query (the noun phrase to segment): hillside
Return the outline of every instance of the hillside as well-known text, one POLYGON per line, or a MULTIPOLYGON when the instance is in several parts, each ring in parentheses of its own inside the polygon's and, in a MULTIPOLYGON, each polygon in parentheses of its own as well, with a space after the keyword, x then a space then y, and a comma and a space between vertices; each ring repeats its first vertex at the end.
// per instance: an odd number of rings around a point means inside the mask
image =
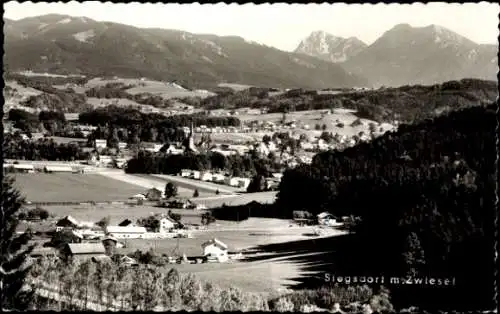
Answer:
POLYGON ((194 86, 198 88, 212 87, 220 83, 237 83, 262 86, 318 88, 364 86, 369 84, 365 79, 349 74, 339 66, 313 57, 281 51, 277 49, 249 42, 239 37, 221 37, 213 35, 199 35, 175 30, 153 29, 142 29, 121 24, 106 22, 98 22, 88 18, 51 14, 16 21, 6 20, 4 28, 5 40, 5 49, 4 62, 6 70, 12 71, 23 70, 64 74, 83 74, 91 76, 145 77, 153 79, 180 83, 185 86, 194 86))
POLYGON ((497 84, 495 82, 470 79, 464 79, 459 81, 453 81, 427 86, 416 85, 365 91, 355 91, 335 93, 324 93, 316 91, 296 90, 274 95, 266 90, 258 89, 249 89, 237 92, 228 92, 201 100, 194 100, 184 99, 184 101, 207 109, 223 108, 227 109, 245 107, 268 108, 270 112, 285 112, 309 110, 343 108, 356 110, 359 117, 382 122, 390 122, 394 120, 411 121, 422 119, 451 110, 488 103, 495 101, 498 94, 497 84))
MULTIPOLYGON (((327 210, 338 216, 352 215, 360 217, 361 221, 355 228, 348 246, 338 248, 335 255, 315 263, 325 265, 323 270, 315 267, 315 271, 331 271, 331 264, 335 264, 335 275, 353 274, 364 275, 383 274, 387 276, 413 277, 455 278, 456 284, 452 287, 417 285, 389 285, 394 302, 444 310, 486 310, 492 306, 493 236, 493 224, 495 211, 496 153, 495 135, 497 106, 493 104, 486 107, 468 108, 418 124, 400 126, 397 132, 387 134, 370 142, 361 144, 340 152, 332 151, 316 154, 311 165, 305 165, 286 171, 281 182, 276 205, 277 215, 290 214, 295 210, 307 210, 314 214, 327 210)), ((336 244, 333 239, 324 246, 336 244)))
POLYGON ((399 86, 411 84, 432 84, 452 80, 456 80, 464 78, 477 78, 491 80, 495 80, 498 67, 497 57, 498 45, 480 45, 448 29, 435 25, 424 27, 412 27, 407 24, 400 24, 389 30, 373 43, 341 65, 348 71, 367 78, 375 86, 399 86))

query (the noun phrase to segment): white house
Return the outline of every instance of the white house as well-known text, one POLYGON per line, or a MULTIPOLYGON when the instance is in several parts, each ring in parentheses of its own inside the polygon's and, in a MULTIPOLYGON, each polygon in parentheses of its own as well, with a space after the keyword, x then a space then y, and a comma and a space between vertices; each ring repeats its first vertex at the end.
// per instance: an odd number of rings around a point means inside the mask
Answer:
POLYGON ((337 223, 335 217, 331 214, 327 212, 323 212, 317 215, 317 216, 319 224, 328 226, 332 226, 337 225, 337 223))
POLYGON ((192 171, 191 176, 192 174, 192 178, 196 179, 200 179, 201 175, 201 172, 199 171, 192 171))
POLYGON ((165 216, 159 219, 160 227, 159 233, 168 233, 170 230, 175 228, 176 222, 170 218, 165 216))
POLYGON ((118 239, 124 239, 143 238, 147 231, 145 227, 129 226, 107 226, 106 229, 106 234, 107 234, 114 237, 118 239))
POLYGON ((239 182, 237 177, 226 177, 224 182, 225 182, 226 185, 233 186, 235 187, 239 185, 239 182))
POLYGON ((212 174, 212 182, 221 182, 223 183, 225 179, 225 176, 224 175, 219 173, 214 173, 216 174, 212 174))
POLYGON ((103 139, 96 139, 95 142, 95 148, 106 148, 107 146, 107 141, 103 139))
POLYGON ((192 172, 191 170, 187 169, 182 169, 180 174, 182 178, 183 177, 190 177, 192 172))
POLYGON ((126 142, 119 142, 118 144, 118 148, 121 150, 126 149, 128 145, 126 142))
POLYGON ((212 173, 208 172, 203 172, 201 175, 201 180, 204 181, 211 181, 213 180, 213 176, 212 173))
POLYGON ((207 257, 209 261, 213 261, 224 262, 228 261, 228 249, 227 245, 220 241, 215 238, 213 239, 208 241, 202 244, 203 251, 203 255, 207 257))

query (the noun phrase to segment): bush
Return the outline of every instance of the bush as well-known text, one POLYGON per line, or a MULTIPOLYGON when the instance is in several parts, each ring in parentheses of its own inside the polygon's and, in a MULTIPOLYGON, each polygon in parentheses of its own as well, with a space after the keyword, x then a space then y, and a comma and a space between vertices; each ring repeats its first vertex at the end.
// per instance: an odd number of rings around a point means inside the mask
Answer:
POLYGON ((283 312, 290 312, 294 311, 294 304, 291 300, 286 297, 282 297, 278 299, 273 305, 272 311, 283 312))

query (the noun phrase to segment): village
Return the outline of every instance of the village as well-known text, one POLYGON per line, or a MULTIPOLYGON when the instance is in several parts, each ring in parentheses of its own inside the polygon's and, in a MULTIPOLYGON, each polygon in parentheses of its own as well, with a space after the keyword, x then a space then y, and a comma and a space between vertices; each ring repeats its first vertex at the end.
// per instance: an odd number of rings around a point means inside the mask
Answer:
MULTIPOLYGON (((245 248, 231 248, 225 243, 213 235, 227 233, 230 229, 219 224, 206 212, 200 215, 202 219, 202 224, 182 222, 179 214, 171 213, 150 213, 150 216, 134 222, 130 219, 126 218, 115 225, 108 224, 107 218, 96 222, 79 220, 69 215, 59 218, 49 215, 46 210, 38 206, 24 212, 22 222, 16 232, 20 234, 32 229, 35 241, 39 244, 31 254, 32 259, 44 256, 52 256, 69 262, 77 260, 81 261, 90 259, 95 262, 106 260, 115 262, 121 265, 132 266, 142 263, 175 264, 230 263, 242 261, 256 253, 251 252, 252 244, 245 248), (153 243, 148 252, 139 249, 149 242, 153 243), (145 255, 149 254, 152 259, 159 251, 156 261, 146 260, 145 255), (167 250, 157 249, 157 247, 164 247, 163 242, 172 249, 167 250), (188 244, 179 242, 179 240, 188 240, 188 244), (128 247, 135 242, 136 246, 128 247)), ((314 230, 314 236, 330 236, 337 229, 342 227, 344 222, 348 217, 337 218, 326 212, 320 214, 313 218, 298 212, 290 222, 286 223, 291 231, 297 234, 314 230)), ((254 227, 248 228, 242 227, 240 232, 262 230, 264 227, 254 227)))

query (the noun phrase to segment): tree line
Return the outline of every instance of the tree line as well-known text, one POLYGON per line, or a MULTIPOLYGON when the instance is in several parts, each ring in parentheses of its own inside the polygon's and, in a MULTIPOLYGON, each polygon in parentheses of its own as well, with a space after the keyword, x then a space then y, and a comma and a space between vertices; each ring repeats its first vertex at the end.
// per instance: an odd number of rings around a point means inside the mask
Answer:
POLYGON ((52 139, 46 138, 39 139, 35 141, 25 140, 18 134, 6 134, 4 137, 4 158, 22 160, 38 160, 61 161, 70 161, 86 159, 88 158, 88 153, 84 152, 80 146, 72 143, 64 144, 57 144, 52 139))
POLYGON ((217 152, 212 152, 196 154, 168 155, 161 153, 156 154, 144 151, 140 151, 136 157, 129 160, 125 169, 126 173, 137 173, 178 174, 183 169, 188 169, 201 171, 210 170, 225 172, 233 176, 245 176, 250 177, 256 175, 260 175, 268 177, 274 172, 278 172, 281 167, 277 162, 266 157, 259 157, 251 154, 247 154, 243 156, 235 155, 225 156, 217 152))
POLYGON ((280 185, 276 206, 290 216, 294 210, 305 210, 315 214, 327 210, 336 216, 353 215, 361 218, 361 222, 355 227, 356 251, 350 253, 351 258, 343 265, 337 263, 338 271, 343 267, 353 270, 397 276, 439 276, 456 279, 457 286, 447 290, 418 287, 401 287, 392 291, 401 298, 406 297, 430 306, 434 302, 438 308, 446 307, 466 309, 486 308, 491 305, 491 294, 493 267, 493 222, 495 203, 495 171, 496 149, 495 143, 496 105, 485 107, 475 107, 462 110, 414 125, 402 125, 397 132, 389 133, 368 143, 363 143, 343 151, 330 151, 317 154, 310 165, 303 165, 285 172, 280 185), (370 263, 361 263, 369 257, 370 263))

